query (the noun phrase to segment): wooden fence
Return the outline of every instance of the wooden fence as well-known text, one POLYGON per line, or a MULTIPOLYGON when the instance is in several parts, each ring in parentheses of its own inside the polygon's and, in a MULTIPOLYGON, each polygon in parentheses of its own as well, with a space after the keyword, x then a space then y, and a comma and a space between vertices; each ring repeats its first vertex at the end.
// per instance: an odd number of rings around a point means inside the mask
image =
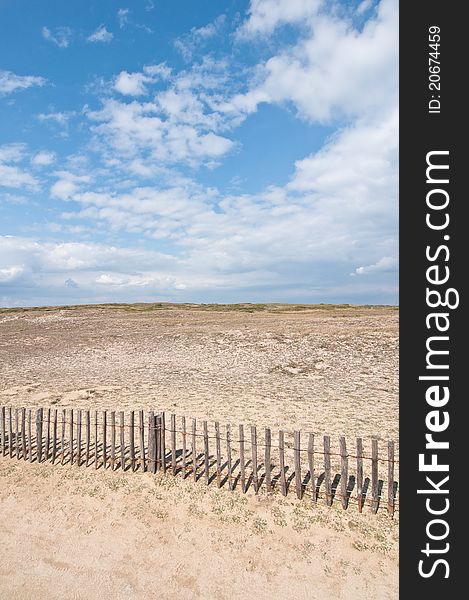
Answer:
POLYGON ((384 507, 392 518, 398 507, 396 474, 399 462, 395 455, 395 441, 387 441, 384 457, 379 455, 379 444, 376 438, 369 443, 358 437, 352 445, 343 435, 331 441, 331 436, 318 437, 311 433, 277 431, 275 439, 270 428, 265 428, 260 436, 256 426, 251 426, 247 432, 242 424, 235 428, 230 425, 221 428, 219 423, 199 422, 163 412, 147 411, 102 411, 44 408, 33 409, 0 407, 1 455, 33 462, 47 462, 116 470, 146 471, 153 473, 160 471, 191 478, 245 493, 251 487, 257 493, 262 487, 269 492, 279 490, 283 496, 293 492, 300 499, 306 496, 313 502, 323 501, 329 506, 338 501, 344 510, 354 503, 361 513, 366 504, 373 513, 384 507))

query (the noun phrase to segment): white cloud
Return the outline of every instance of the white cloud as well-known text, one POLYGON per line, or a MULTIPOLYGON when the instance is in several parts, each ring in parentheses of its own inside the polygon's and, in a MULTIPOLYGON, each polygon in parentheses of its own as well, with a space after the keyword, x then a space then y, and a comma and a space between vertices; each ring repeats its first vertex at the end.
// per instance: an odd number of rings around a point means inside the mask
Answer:
POLYGON ((383 257, 374 264, 371 265, 358 267, 352 275, 367 275, 382 272, 396 272, 398 269, 398 259, 395 257, 383 257))
POLYGON ((125 27, 128 23, 129 17, 129 12, 130 12, 128 8, 120 8, 117 13, 117 17, 119 25, 121 29, 125 27))
POLYGON ((26 152, 26 145, 19 143, 15 143, 13 144, 7 144, 0 146, 0 163, 11 162, 17 162, 21 161, 24 157, 26 152))
POLYGON ((144 83, 151 81, 152 79, 141 73, 129 73, 123 70, 116 78, 114 85, 114 89, 124 95, 136 96, 148 94, 144 83))
POLYGON ((159 64, 149 65, 145 65, 143 68, 144 73, 149 76, 152 77, 153 81, 160 79, 168 79, 171 74, 171 69, 164 62, 159 64))
POLYGON ((320 0, 251 0, 248 12, 248 18, 237 31, 238 37, 251 37, 260 34, 270 34, 278 27, 285 24, 309 22, 317 13, 318 9, 323 2, 320 0))
POLYGON ((39 185, 39 181, 32 175, 18 165, 21 162, 26 158, 26 147, 22 144, 9 144, 0 146, 0 187, 15 188, 19 189, 24 188, 32 190, 38 189, 39 185))
POLYGON ((20 265, 12 265, 5 268, 0 268, 0 284, 13 281, 21 277, 24 271, 23 267, 20 265))
POLYGON ((75 114, 73 111, 68 111, 64 112, 39 113, 37 116, 38 120, 45 122, 53 122, 59 125, 65 126, 68 122, 71 116, 75 114))
POLYGON ((0 95, 6 95, 21 90, 27 89, 34 86, 42 87, 46 84, 46 80, 42 77, 29 75, 25 76, 18 75, 10 71, 0 70, 0 95))
POLYGON ((42 167, 44 166, 48 166, 54 163, 56 159, 56 156, 54 152, 46 151, 40 151, 32 157, 31 162, 34 166, 38 166, 42 167))
POLYGON ((78 192, 82 184, 87 184, 91 182, 91 177, 88 175, 79 175, 66 171, 58 171, 53 174, 59 179, 51 186, 50 192, 51 196, 65 201, 72 199, 73 195, 78 192))
MULTIPOLYGON (((327 123, 337 118, 355 118, 376 115, 397 105, 398 83, 398 7, 396 0, 382 0, 375 15, 367 21, 362 30, 357 30, 346 20, 324 12, 319 13, 311 22, 311 27, 296 45, 287 48, 267 61, 260 70, 261 83, 255 83, 247 93, 235 96, 224 108, 227 112, 255 112, 259 103, 293 103, 301 117, 311 121, 327 123)), ((278 23, 279 12, 270 13, 267 8, 272 4, 288 13, 296 7, 300 15, 305 3, 275 2, 271 0, 260 0, 251 6, 266 9, 262 23, 278 23)), ((261 21, 255 20, 256 27, 260 27, 261 21)), ((252 21, 248 20, 245 27, 252 21)))
MULTIPOLYGON (((200 122, 187 123, 185 117, 187 111, 186 106, 176 106, 169 103, 164 104, 131 102, 124 103, 106 99, 101 110, 88 113, 89 118, 97 123, 92 129, 98 137, 104 139, 106 148, 112 147, 114 152, 121 155, 133 156, 141 152, 150 151, 153 160, 162 163, 188 162, 193 165, 208 158, 217 158, 227 153, 233 146, 233 142, 227 138, 216 134, 208 128, 210 118, 201 113, 200 122), (174 118, 164 119, 162 112, 174 118)), ((187 97, 182 99, 183 103, 187 101, 187 97)))
POLYGON ((225 15, 222 14, 217 17, 211 23, 199 28, 193 27, 190 32, 175 39, 173 43, 174 47, 178 50, 186 61, 191 60, 194 52, 200 47, 204 45, 206 41, 221 33, 223 29, 226 19, 225 15))
POLYGON ((44 26, 41 31, 43 38, 50 42, 55 44, 61 48, 68 48, 73 32, 69 27, 57 27, 52 31, 48 28, 44 26))
POLYGON ((362 2, 358 5, 357 10, 357 14, 361 15, 368 11, 372 6, 373 4, 373 0, 362 0, 362 2))
POLYGON ((113 33, 108 31, 104 25, 100 25, 87 39, 88 42, 97 43, 110 43, 113 38, 113 33))

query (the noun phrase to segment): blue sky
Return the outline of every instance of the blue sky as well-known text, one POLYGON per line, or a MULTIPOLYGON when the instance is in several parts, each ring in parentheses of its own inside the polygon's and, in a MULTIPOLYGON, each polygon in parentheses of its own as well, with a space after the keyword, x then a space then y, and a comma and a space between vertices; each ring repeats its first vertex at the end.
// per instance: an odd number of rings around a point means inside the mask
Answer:
POLYGON ((320 0, 262 0, 215 2, 208 0, 58 1, 0 0, 0 306, 136 301, 397 303, 398 51, 398 0, 331 2, 320 0))

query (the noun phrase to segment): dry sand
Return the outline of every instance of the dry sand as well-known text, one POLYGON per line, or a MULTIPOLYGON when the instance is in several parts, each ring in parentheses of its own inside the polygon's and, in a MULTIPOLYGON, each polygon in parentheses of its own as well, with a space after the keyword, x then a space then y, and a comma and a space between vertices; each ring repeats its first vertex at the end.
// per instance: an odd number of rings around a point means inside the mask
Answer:
MULTIPOLYGON (((343 512, 339 503, 331 508, 273 494, 221 490, 171 476, 114 472, 67 466, 38 465, 0 457, 0 507, 3 525, 2 548, 0 555, 0 598, 17 599, 230 599, 240 596, 256 599, 394 599, 398 597, 398 518, 391 520, 384 512, 358 514, 354 506, 343 512)), ((387 437, 397 436, 397 310, 381 308, 325 308, 298 312, 284 309, 219 311, 168 307, 156 310, 95 308, 42 311, 0 311, 0 403, 15 406, 41 406, 130 409, 155 408, 237 424, 242 422, 339 434, 387 437)))

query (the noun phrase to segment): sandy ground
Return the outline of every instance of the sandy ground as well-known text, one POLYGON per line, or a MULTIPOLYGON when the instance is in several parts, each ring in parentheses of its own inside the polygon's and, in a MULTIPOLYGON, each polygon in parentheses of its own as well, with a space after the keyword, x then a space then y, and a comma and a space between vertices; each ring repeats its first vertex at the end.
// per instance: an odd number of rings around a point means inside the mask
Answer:
POLYGON ((96 471, 70 466, 36 465, 0 458, 0 508, 2 516, 2 551, 0 555, 0 597, 6 599, 81 599, 86 600, 169 599, 231 599, 239 597, 262 600, 282 599, 397 599, 397 523, 383 514, 358 513, 265 495, 241 494, 207 487, 169 476, 96 471))
MULTIPOLYGON (((0 456, 0 506, 3 528, 0 558, 0 599, 33 599, 230 599, 240 596, 250 599, 394 599, 398 597, 398 515, 392 521, 383 509, 375 516, 367 509, 361 516, 353 506, 344 512, 336 502, 332 508, 287 496, 233 492, 167 475, 107 471, 46 464, 38 465, 0 456)), ((171 308, 152 310, 95 308, 46 311, 0 311, 0 403, 13 406, 38 406, 129 409, 154 408, 236 424, 240 422, 339 434, 396 438, 398 424, 397 385, 397 311, 393 309, 319 309, 297 312, 277 309, 221 311, 171 308)))
POLYGON ((320 434, 375 436, 381 439, 398 438, 398 311, 394 309, 320 309, 301 312, 184 310, 178 309, 139 311, 89 308, 46 312, 0 312, 0 403, 4 405, 131 409, 143 408, 173 411, 188 416, 229 422, 302 429, 320 434))

